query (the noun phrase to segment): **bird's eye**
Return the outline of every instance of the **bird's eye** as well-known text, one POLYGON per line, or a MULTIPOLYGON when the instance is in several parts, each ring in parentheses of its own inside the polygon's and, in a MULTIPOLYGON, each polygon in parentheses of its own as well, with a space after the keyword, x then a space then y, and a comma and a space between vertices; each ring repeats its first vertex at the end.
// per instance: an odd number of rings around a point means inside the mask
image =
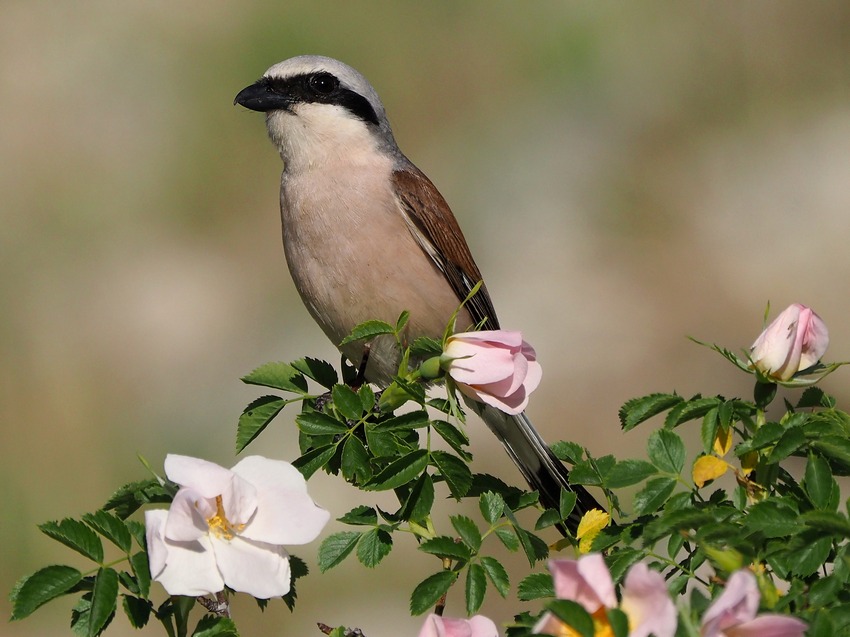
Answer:
POLYGON ((308 82, 308 86, 315 92, 321 95, 329 95, 338 87, 339 83, 338 79, 334 76, 328 73, 319 73, 309 77, 308 82))

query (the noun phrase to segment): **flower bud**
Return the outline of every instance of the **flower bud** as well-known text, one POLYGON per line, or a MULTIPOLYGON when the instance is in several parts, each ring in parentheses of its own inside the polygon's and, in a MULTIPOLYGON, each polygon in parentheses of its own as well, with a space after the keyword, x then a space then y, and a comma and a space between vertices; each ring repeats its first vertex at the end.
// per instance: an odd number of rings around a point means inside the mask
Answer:
POLYGON ((824 354, 829 342, 828 330, 822 319, 809 308, 800 304, 792 304, 781 313, 758 337, 751 348, 750 357, 752 366, 770 379, 776 381, 788 381, 798 372, 809 368, 816 364, 824 354))
POLYGON ((441 374, 441 356, 436 356, 423 361, 420 366, 419 370, 421 377, 428 380, 432 380, 438 378, 441 374))

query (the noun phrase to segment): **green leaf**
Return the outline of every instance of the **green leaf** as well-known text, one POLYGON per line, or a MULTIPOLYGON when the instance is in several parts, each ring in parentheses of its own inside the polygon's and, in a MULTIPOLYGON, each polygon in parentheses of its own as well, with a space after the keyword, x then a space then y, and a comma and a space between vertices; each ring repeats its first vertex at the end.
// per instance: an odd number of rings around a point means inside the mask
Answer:
POLYGON ((550 448, 555 455, 561 460, 572 464, 576 464, 584 459, 585 450, 578 443, 563 441, 558 441, 551 445, 550 448))
POLYGON ((505 502, 501 495, 488 490, 479 497, 479 508, 484 519, 492 525, 497 523, 504 512, 505 502))
POLYGON ((239 418, 237 427, 236 446, 237 454, 242 452, 268 425, 277 415, 285 405, 291 402, 276 396, 263 396, 251 402, 244 410, 239 418))
POLYGON ((606 560, 612 579, 616 582, 621 581, 628 569, 633 565, 643 559, 644 555, 643 551, 627 547, 620 547, 609 555, 606 560))
POLYGON ((717 430, 719 425, 718 414, 718 409, 715 407, 706 412, 701 424, 700 436, 703 447, 703 452, 707 454, 711 454, 717 434, 717 430))
POLYGON ((850 472, 850 440, 842 437, 834 436, 827 436, 811 443, 811 447, 827 456, 842 465, 840 475, 848 475, 850 472))
POLYGON ((412 354, 416 355, 422 358, 426 358, 432 356, 439 356, 442 352, 442 343, 438 340, 426 337, 417 337, 410 346, 412 354))
POLYGON ((420 449, 408 454, 391 463, 368 482, 361 487, 365 491, 378 491, 394 489, 410 482, 420 475, 426 469, 428 462, 428 450, 420 449))
POLYGON ((559 515, 562 520, 566 520, 574 510, 577 499, 577 493, 562 488, 560 493, 559 502, 559 515))
POLYGON ((241 379, 244 383, 277 389, 303 395, 307 394, 307 383, 301 373, 291 365, 281 362, 271 362, 260 366, 241 379))
POLYGON ((850 536, 850 523, 845 515, 832 511, 816 510, 806 512, 800 516, 800 520, 809 528, 833 534, 837 540, 842 540, 850 536))
POLYGON ((497 527, 493 531, 505 547, 512 552, 516 552, 520 547, 519 539, 513 529, 508 527, 497 527))
POLYGON ((323 540, 319 548, 318 555, 318 563, 320 571, 324 572, 336 566, 352 552, 361 536, 361 532, 353 532, 351 531, 334 533, 323 540))
POLYGON ((752 439, 741 444, 736 447, 735 452, 739 457, 745 453, 762 449, 774 445, 785 432, 785 427, 775 422, 768 422, 761 426, 755 433, 752 439))
POLYGON ((688 421, 703 417, 711 410, 718 407, 723 401, 716 397, 708 398, 700 398, 696 397, 686 401, 682 401, 670 410, 665 420, 664 428, 670 429, 688 421))
POLYGON ((634 512, 635 517, 655 512, 660 509, 672 493, 676 485, 676 479, 665 477, 658 477, 648 481, 644 488, 639 491, 635 496, 633 504, 634 512))
POLYGON ((629 622, 628 617, 625 612, 617 608, 606 609, 606 613, 613 633, 613 637, 628 637, 629 629, 629 622))
POLYGON ((90 526, 117 546, 126 553, 129 553, 132 547, 132 537, 127 527, 123 521, 116 516, 103 510, 99 510, 93 513, 83 515, 83 520, 90 526))
POLYGON ((357 392, 360 399, 363 412, 370 413, 376 405, 376 398, 374 390, 368 384, 364 384, 359 388, 357 392))
MULTIPOLYGON (((179 487, 172 483, 161 484, 155 477, 150 479, 127 484, 118 489, 103 506, 103 510, 112 510, 120 519, 125 520, 128 528, 132 531, 133 525, 139 523, 125 519, 145 504, 160 503, 170 504, 179 487)), ((142 537, 144 537, 144 527, 142 527, 142 537)))
POLYGON ((401 333, 404 329, 409 321, 410 315, 409 311, 405 310, 400 313, 400 314, 397 320, 395 328, 395 333, 401 333))
POLYGON ((94 637, 102 632, 117 607, 118 585, 118 574, 113 568, 100 568, 95 578, 92 596, 88 632, 89 637, 94 637))
POLYGON ((487 582, 484 569, 481 565, 473 563, 469 565, 466 582, 465 593, 467 615, 472 616, 479 610, 485 597, 487 582))
POLYGON ((334 455, 337 448, 337 444, 330 444, 311 450, 298 458, 291 463, 301 472, 305 479, 309 479, 316 471, 327 463, 334 455))
POLYGON ((82 574, 78 570, 69 566, 56 565, 45 567, 22 579, 16 584, 10 596, 12 604, 12 611, 11 620, 19 620, 28 616, 41 606, 51 600, 70 591, 82 580, 82 574))
POLYGON ((394 417, 376 424, 372 429, 376 432, 401 431, 424 427, 429 424, 429 418, 426 410, 417 410, 394 417))
POLYGON ((447 536, 438 536, 422 542, 419 547, 420 551, 430 554, 446 559, 446 558, 465 562, 470 560, 472 556, 470 549, 462 543, 456 542, 454 538, 447 536))
POLYGON ((448 571, 444 570, 430 576, 417 585, 411 596, 410 605, 410 611, 413 616, 420 615, 427 611, 430 607, 434 606, 438 601, 456 581, 458 574, 453 571, 448 571))
POLYGON ((446 452, 440 451, 431 451, 431 461, 438 470, 446 482, 452 495, 458 500, 466 495, 473 482, 472 474, 467 464, 455 456, 446 452))
POLYGON ((508 574, 503 565, 495 558, 487 556, 480 557, 480 563, 487 575, 501 597, 505 598, 510 591, 510 583, 508 574))
POLYGON ((134 538, 139 546, 144 549, 146 548, 146 530, 144 524, 135 520, 124 520, 128 530, 134 538))
POLYGON ((554 597, 555 593, 552 578, 548 573, 534 573, 525 577, 518 585, 517 596, 520 601, 531 601, 537 599, 549 597, 554 597))
POLYGON ((430 513, 434 503, 435 493, 433 482, 430 475, 424 471, 417 480, 404 503, 400 515, 401 519, 417 522, 423 521, 430 513))
POLYGON ((832 538, 828 537, 823 537, 810 541, 806 541, 789 553, 789 564, 792 572, 801 577, 809 577, 819 570, 826 560, 830 552, 832 545, 832 538))
POLYGON ((104 555, 102 542, 96 533, 82 522, 67 518, 59 522, 53 521, 47 522, 37 527, 46 535, 98 563, 102 563, 104 555))
POLYGON ((338 345, 340 347, 356 341, 370 339, 383 334, 395 334, 395 328, 391 325, 383 321, 374 320, 370 320, 356 326, 349 335, 344 338, 338 345))
POLYGON ((685 457, 685 447, 681 438, 672 431, 661 429, 653 432, 650 436, 647 445, 648 456, 651 462, 662 472, 679 475, 684 465, 685 457))
POLYGON ((617 489, 622 488, 636 484, 658 473, 657 469, 652 463, 641 460, 624 460, 619 462, 605 475, 605 486, 610 489, 617 489))
POLYGON ((823 457, 813 454, 809 454, 808 461, 806 466, 803 487, 813 505, 819 509, 828 509, 832 510, 837 507, 839 489, 837 483, 833 477, 829 464, 823 457))
POLYGON ((795 408, 800 409, 820 407, 826 407, 827 405, 823 402, 825 397, 824 391, 814 385, 805 389, 802 393, 795 408))
POLYGON ((586 610, 579 604, 571 600, 555 600, 547 603, 546 608, 583 637, 594 637, 595 631, 592 618, 586 610))
POLYGON ((337 410, 344 418, 354 421, 358 421, 361 417, 363 413, 363 405, 359 395, 349 387, 345 385, 337 384, 332 388, 332 397, 334 405, 337 410))
POLYGON ((786 458, 806 444, 806 439, 804 433, 800 427, 787 428, 771 452, 768 458, 768 463, 777 463, 786 458))
POLYGON ((659 393, 650 395, 645 397, 633 399, 625 403, 619 410, 619 415, 621 426, 625 432, 630 430, 639 424, 658 414, 663 412, 673 407, 684 400, 678 395, 664 394, 659 393))
POLYGON ((297 415, 295 421, 299 430, 310 436, 335 435, 348 433, 350 427, 345 423, 340 421, 324 413, 313 411, 306 411, 297 415))
POLYGON ((150 570, 147 551, 139 551, 131 556, 130 563, 134 573, 139 590, 139 594, 146 600, 149 594, 151 581, 150 570))
POLYGON ((461 539, 473 552, 477 552, 480 548, 482 541, 481 533, 476 524, 473 520, 465 516, 459 515, 450 516, 451 524, 457 532, 461 539))
POLYGON ((374 508, 362 505, 351 510, 343 516, 337 519, 341 522, 352 525, 365 525, 372 526, 377 524, 377 514, 374 508))
POLYGON ((559 512, 553 509, 545 509, 535 523, 535 530, 538 531, 548 528, 560 522, 562 518, 559 512))
POLYGON ((232 619, 208 614, 201 618, 192 634, 192 637, 240 637, 236 625, 232 619))
POLYGON ((357 545, 357 556, 360 562, 365 566, 369 568, 373 568, 379 564, 383 559, 391 551, 393 543, 392 536, 387 532, 381 529, 376 528, 363 534, 357 545))
POLYGON ((747 511, 747 515, 744 521, 746 529, 760 532, 767 538, 773 538, 786 537, 800 532, 803 528, 798 519, 798 514, 795 509, 780 501, 768 499, 752 505, 747 511))
POLYGON ((133 596, 123 595, 122 604, 123 609, 132 627, 138 629, 143 628, 147 623, 150 617, 152 609, 152 604, 148 600, 133 596))
POLYGON ((569 476, 569 483, 575 485, 601 486, 603 482, 602 477, 590 458, 576 463, 570 471, 569 476))
POLYGON ((357 483, 362 484, 371 478, 372 472, 369 461, 370 457, 368 452, 360 439, 353 435, 344 442, 341 460, 341 468, 344 478, 350 482, 356 480, 357 483))
POLYGON ((291 577, 290 591, 282 597, 290 612, 294 611, 295 604, 297 599, 297 580, 307 575, 309 570, 305 562, 300 558, 294 555, 290 554, 289 560, 291 577))
MULTIPOLYGON (((80 637, 88 637, 89 630, 92 592, 87 592, 79 598, 77 602, 72 609, 71 616, 71 622, 70 626, 73 633, 80 637)), ((86 578, 92 580, 93 582, 93 578, 86 578)))
POLYGON ((332 365, 324 361, 312 358, 307 357, 292 362, 292 366, 299 371, 325 388, 330 390, 338 381, 337 373, 332 365))
POLYGON ((469 445, 469 438, 459 429, 446 421, 440 420, 436 420, 431 423, 434 429, 452 448, 457 453, 463 458, 468 461, 472 458, 471 454, 463 448, 469 445))

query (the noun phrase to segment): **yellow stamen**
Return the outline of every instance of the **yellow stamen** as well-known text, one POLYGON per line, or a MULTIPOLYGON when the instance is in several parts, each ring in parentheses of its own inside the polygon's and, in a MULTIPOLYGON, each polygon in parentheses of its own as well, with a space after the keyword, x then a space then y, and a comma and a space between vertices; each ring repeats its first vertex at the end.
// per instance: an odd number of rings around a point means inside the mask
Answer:
POLYGON ((230 540, 238 533, 244 529, 245 524, 232 524, 227 518, 224 511, 222 496, 220 495, 215 497, 216 503, 216 513, 207 520, 209 527, 211 533, 218 537, 226 540, 230 540))

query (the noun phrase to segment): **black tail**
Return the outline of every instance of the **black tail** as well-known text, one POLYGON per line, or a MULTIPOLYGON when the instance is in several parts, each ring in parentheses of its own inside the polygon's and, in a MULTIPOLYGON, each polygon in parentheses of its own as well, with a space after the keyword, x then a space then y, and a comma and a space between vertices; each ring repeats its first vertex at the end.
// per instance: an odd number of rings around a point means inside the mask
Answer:
POLYGON ((588 511, 594 509, 605 510, 588 491, 581 486, 569 484, 568 478, 569 472, 544 441, 524 413, 512 416, 482 403, 469 403, 482 418, 490 429, 502 443, 511 458, 523 475, 530 486, 539 493, 541 502, 545 508, 559 509, 561 488, 574 492, 577 496, 576 505, 567 521, 567 527, 574 533, 582 516, 588 511))

